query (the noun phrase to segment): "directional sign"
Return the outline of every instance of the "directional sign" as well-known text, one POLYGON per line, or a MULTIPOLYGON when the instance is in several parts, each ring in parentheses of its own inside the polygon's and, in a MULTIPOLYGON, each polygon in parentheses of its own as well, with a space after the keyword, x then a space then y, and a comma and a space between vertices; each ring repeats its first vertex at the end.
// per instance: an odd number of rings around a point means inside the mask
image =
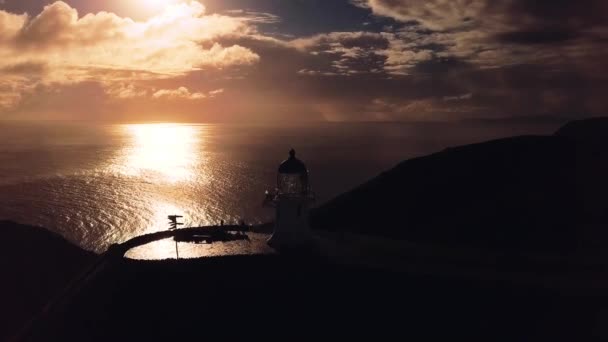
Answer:
POLYGON ((176 215, 171 215, 167 217, 170 221, 169 223, 170 227, 169 230, 174 230, 178 228, 178 226, 183 225, 185 224, 177 222, 177 219, 181 218, 184 216, 176 215))

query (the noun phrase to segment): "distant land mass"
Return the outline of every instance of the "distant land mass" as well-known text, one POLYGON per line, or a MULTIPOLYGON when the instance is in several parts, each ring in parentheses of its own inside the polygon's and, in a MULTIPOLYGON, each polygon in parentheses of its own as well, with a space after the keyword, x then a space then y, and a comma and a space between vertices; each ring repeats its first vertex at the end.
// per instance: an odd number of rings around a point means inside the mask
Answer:
POLYGON ((584 120, 571 121, 560 128, 554 135, 567 138, 586 145, 585 148, 596 150, 607 149, 608 145, 604 145, 608 142, 608 117, 601 117, 584 120))
MULTIPOLYGON (((491 117, 485 117, 465 119, 460 120, 457 122, 464 123, 473 123, 506 124, 541 124, 546 123, 555 124, 559 124, 563 125, 573 120, 568 117, 564 116, 548 115, 517 115, 519 116, 491 117)), ((585 114, 580 114, 573 117, 586 117, 585 114)))
POLYGON ((428 156, 407 160, 360 186, 335 198, 311 212, 311 224, 316 230, 345 231, 416 241, 467 246, 569 252, 582 248, 601 247, 606 240, 606 228, 608 224, 608 152, 606 142, 608 135, 608 118, 594 118, 568 123, 551 136, 522 136, 451 148, 428 156))

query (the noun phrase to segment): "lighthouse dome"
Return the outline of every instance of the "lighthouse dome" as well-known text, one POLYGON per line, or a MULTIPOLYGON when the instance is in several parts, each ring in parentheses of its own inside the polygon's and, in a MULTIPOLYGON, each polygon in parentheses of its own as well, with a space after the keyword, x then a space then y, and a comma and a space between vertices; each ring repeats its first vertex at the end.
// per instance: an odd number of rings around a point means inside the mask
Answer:
POLYGON ((278 172, 285 174, 297 174, 308 173, 307 169, 304 163, 300 160, 296 158, 296 153, 294 149, 291 149, 289 153, 289 158, 282 162, 279 167, 278 172))
POLYGON ((300 194, 308 192, 308 171, 306 166, 303 162, 296 158, 296 152, 292 149, 289 154, 289 158, 280 164, 278 171, 278 175, 277 184, 279 192, 283 194, 300 194))

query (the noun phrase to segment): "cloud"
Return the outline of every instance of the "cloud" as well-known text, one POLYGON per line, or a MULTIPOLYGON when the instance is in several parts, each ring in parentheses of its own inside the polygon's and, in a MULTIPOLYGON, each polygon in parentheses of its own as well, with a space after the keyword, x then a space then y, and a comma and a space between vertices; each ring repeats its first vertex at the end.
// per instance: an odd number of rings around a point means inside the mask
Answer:
POLYGON ((146 97, 149 92, 145 89, 139 89, 133 84, 129 84, 119 83, 105 89, 107 94, 115 98, 122 99, 128 99, 142 97, 146 97))
POLYGON ((309 54, 325 59, 326 62, 322 69, 300 69, 299 73, 305 75, 323 75, 327 76, 334 75, 350 76, 365 73, 379 73, 383 68, 385 58, 384 51, 388 48, 390 43, 386 36, 380 33, 366 32, 333 32, 326 34, 321 34, 310 37, 300 38, 290 42, 290 46, 309 54))
MULTIPOLYGON (((497 27, 487 31, 473 26, 456 30, 435 31, 416 23, 404 22, 390 27, 382 27, 380 32, 330 32, 291 40, 288 45, 264 46, 242 42, 243 46, 252 47, 264 57, 251 76, 250 88, 239 89, 239 93, 259 92, 268 95, 280 83, 280 97, 292 100, 292 104, 309 103, 309 111, 327 120, 456 120, 467 118, 555 115, 565 117, 594 113, 599 116, 608 106, 597 97, 601 89, 607 90, 606 72, 596 72, 607 69, 588 55, 594 51, 578 48, 578 56, 560 57, 561 51, 571 49, 568 54, 576 53, 575 45, 516 44, 501 42, 495 32, 500 32, 497 27), (299 77, 292 76, 295 69, 299 77), (595 65, 596 73, 591 72, 595 65)), ((606 31, 594 29, 593 33, 602 36, 606 31)), ((514 27, 504 27, 506 32, 514 27)))
POLYGON ((282 23, 282 19, 278 16, 274 14, 270 13, 239 9, 234 9, 225 11, 224 14, 228 16, 233 16, 238 18, 249 23, 258 24, 268 24, 266 25, 282 23))
POLYGON ((199 100, 208 98, 212 98, 217 96, 224 92, 224 89, 220 89, 209 91, 208 93, 196 92, 191 92, 187 87, 183 87, 183 86, 176 89, 162 89, 157 91, 153 93, 153 98, 158 99, 165 99, 174 100, 178 99, 199 100))
POLYGON ((542 1, 514 0, 453 0, 449 1, 441 0, 355 0, 355 4, 370 9, 375 15, 388 17, 401 22, 417 23, 431 30, 439 31, 469 30, 481 27, 485 28, 492 27, 496 30, 503 31, 511 29, 552 28, 564 28, 577 29, 605 24, 605 15, 608 8, 608 4, 603 0, 581 0, 576 2, 568 0, 542 1))
POLYGON ((65 3, 55 2, 38 14, 24 15, 0 11, 0 109, 5 113, 43 112, 56 117, 71 110, 71 118, 79 118, 95 110, 96 116, 120 120, 253 120, 257 118, 284 120, 454 120, 471 117, 604 114, 608 109, 604 94, 608 88, 608 25, 605 21, 607 1, 453 0, 357 0, 357 5, 368 9, 352 8, 356 17, 336 13, 312 18, 302 17, 297 2, 284 1, 272 6, 233 10, 212 1, 218 12, 209 14, 199 2, 183 2, 148 20, 136 21, 111 13, 81 14, 65 3), (302 22, 295 23, 266 12, 272 9, 283 15, 285 6, 295 10, 302 22), (320 21, 336 19, 329 25, 320 21))
POLYGON ((411 68, 415 66, 421 62, 430 60, 434 57, 435 53, 431 50, 423 48, 410 46, 407 44, 396 35, 390 35, 390 44, 388 49, 378 52, 380 54, 386 56, 386 60, 384 64, 384 68, 387 73, 394 75, 408 75, 411 68))
POLYGON ((22 98, 22 91, 15 89, 15 87, 9 83, 5 81, 0 81, 0 109, 7 108, 11 108, 18 104, 22 98))
POLYGON ((411 68, 422 62, 432 60, 435 56, 435 52, 427 47, 430 43, 437 43, 437 36, 427 37, 411 32, 402 31, 397 33, 387 32, 336 32, 293 40, 290 44, 297 49, 317 56, 326 57, 329 61, 324 69, 316 70, 308 68, 300 69, 299 73, 304 75, 347 76, 369 73, 385 73, 392 76, 402 76, 409 75, 411 68))
POLYGON ((0 106, 14 106, 30 87, 40 84, 71 84, 89 81, 99 82, 115 90, 107 92, 120 98, 134 97, 133 90, 118 86, 126 81, 165 79, 187 74, 197 70, 226 68, 253 65, 259 61, 260 56, 248 48, 237 45, 224 45, 219 42, 224 36, 256 35, 257 31, 242 18, 224 16, 215 14, 205 15, 205 6, 195 1, 168 6, 163 13, 146 21, 140 22, 105 12, 80 16, 76 10, 61 0, 44 7, 43 11, 34 17, 14 14, 0 10, 0 75, 11 84, 10 90, 0 93, 0 106), (5 78, 7 74, 12 75, 10 81, 5 78))
POLYGON ((441 0, 368 0, 366 1, 355 1, 359 6, 363 6, 371 9, 377 15, 390 17, 402 22, 416 21, 431 29, 436 30, 456 29, 466 27, 471 25, 473 20, 486 8, 487 4, 486 0, 453 0, 449 1, 441 0))
POLYGON ((473 95, 472 93, 467 93, 465 94, 453 96, 445 96, 443 97, 443 101, 453 101, 468 100, 472 99, 473 95))
POLYGON ((179 87, 181 88, 170 90, 172 89, 164 89, 156 91, 153 95, 154 98, 160 99, 164 98, 169 99, 186 99, 195 100, 207 98, 205 94, 199 92, 191 93, 189 89, 185 87, 179 87))
POLYGON ((421 49, 430 43, 439 48, 435 53, 439 58, 459 58, 483 67, 498 67, 517 64, 534 63, 558 64, 565 58, 579 60, 583 57, 605 57, 605 34, 593 34, 593 32, 603 32, 607 25, 605 18, 608 13, 608 2, 601 0, 584 0, 575 2, 566 0, 546 1, 506 0, 501 1, 479 0, 357 0, 356 4, 370 9, 375 15, 392 18, 402 24, 394 35, 409 49, 421 49))
POLYGON ((215 89, 217 90, 213 90, 208 93, 208 97, 215 97, 223 93, 224 93, 224 89, 215 89))
POLYGON ((0 42, 7 43, 14 39, 24 25, 27 19, 27 14, 20 15, 9 13, 5 11, 0 10, 0 42))

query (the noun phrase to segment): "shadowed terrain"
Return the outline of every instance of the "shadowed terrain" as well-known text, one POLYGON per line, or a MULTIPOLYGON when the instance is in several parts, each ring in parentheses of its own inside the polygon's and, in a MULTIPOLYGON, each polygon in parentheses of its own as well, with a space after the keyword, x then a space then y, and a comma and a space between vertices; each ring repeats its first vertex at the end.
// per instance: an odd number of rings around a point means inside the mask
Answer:
POLYGON ((2 306, 0 310, 0 340, 4 340, 9 334, 13 333, 44 306, 50 298, 62 290, 70 280, 76 276, 81 269, 94 260, 95 254, 83 250, 71 244, 60 236, 42 228, 26 226, 0 220, 0 231, 2 235, 0 239, 0 271, 3 275, 1 284, 0 299, 2 306))
POLYGON ((608 136, 608 119, 593 119, 568 124, 553 136, 521 136, 448 149, 432 155, 408 160, 351 191, 338 197, 312 212, 311 223, 317 229, 335 231, 341 230, 408 240, 454 245, 571 253, 582 248, 602 247, 607 236, 605 232, 608 225, 608 202, 605 198, 608 191, 608 156, 607 145, 602 143, 608 136))
POLYGON ((124 261, 100 274, 94 282, 87 283, 59 312, 38 325, 24 340, 35 341, 59 340, 63 341, 154 340, 235 340, 352 339, 369 338, 375 340, 403 339, 412 338, 416 340, 456 339, 511 341, 526 337, 535 340, 576 340, 581 337, 603 336, 599 319, 605 314, 606 300, 591 296, 567 295, 541 288, 514 286, 507 282, 480 282, 453 277, 449 278, 390 272, 363 267, 338 266, 322 259, 279 256, 267 256, 227 257, 174 261, 124 261))

